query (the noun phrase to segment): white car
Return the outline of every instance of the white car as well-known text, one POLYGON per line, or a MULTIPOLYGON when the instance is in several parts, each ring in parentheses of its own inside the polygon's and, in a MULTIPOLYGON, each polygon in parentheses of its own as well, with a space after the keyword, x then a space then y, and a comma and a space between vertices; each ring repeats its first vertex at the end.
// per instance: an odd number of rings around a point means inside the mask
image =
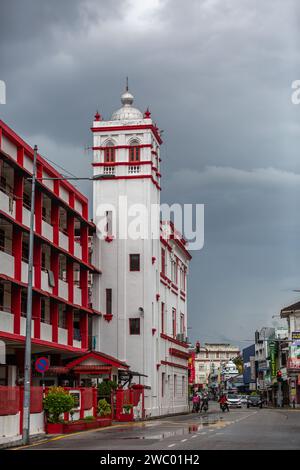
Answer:
POLYGON ((240 396, 235 394, 230 394, 230 392, 227 396, 227 401, 230 408, 241 408, 242 406, 242 401, 240 396))

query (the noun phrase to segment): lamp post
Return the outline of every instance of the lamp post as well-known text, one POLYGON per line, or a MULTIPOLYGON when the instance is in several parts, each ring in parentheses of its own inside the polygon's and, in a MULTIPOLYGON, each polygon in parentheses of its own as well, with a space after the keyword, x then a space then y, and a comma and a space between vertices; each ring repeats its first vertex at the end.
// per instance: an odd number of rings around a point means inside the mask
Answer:
POLYGON ((33 276, 33 255, 34 233, 35 190, 36 172, 37 148, 36 144, 34 148, 33 171, 31 189, 31 200, 30 223, 29 248, 28 275, 27 305, 26 320, 25 356, 24 373, 24 389, 23 412, 23 428, 22 432, 23 444, 29 444, 30 428, 30 397, 31 375, 31 340, 32 318, 32 298, 33 276))

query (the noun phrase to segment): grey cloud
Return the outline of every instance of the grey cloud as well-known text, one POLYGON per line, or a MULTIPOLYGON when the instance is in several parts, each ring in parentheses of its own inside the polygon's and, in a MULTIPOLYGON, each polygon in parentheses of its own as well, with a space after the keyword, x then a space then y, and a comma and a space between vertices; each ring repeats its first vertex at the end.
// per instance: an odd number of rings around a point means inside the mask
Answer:
MULTIPOLYGON (((7 104, 0 109, 1 117, 32 144, 37 142, 42 153, 77 174, 90 175, 91 153, 83 149, 91 144, 90 126, 93 115, 97 108, 107 119, 119 105, 119 97, 127 74, 138 106, 143 110, 149 105, 153 116, 164 130, 162 197, 164 201, 189 202, 204 202, 206 206, 206 239, 204 249, 195 255, 192 264, 190 318, 193 339, 240 338, 265 322, 285 303, 294 299, 289 289, 299 286, 298 268, 299 264, 298 183, 300 171, 299 146, 299 129, 300 106, 291 105, 291 82, 299 77, 298 28, 300 8, 297 0, 244 0, 189 0, 188 6, 179 0, 127 1, 74 0, 70 1, 2 0, 0 8, 0 77, 7 83, 7 104)), ((86 184, 80 187, 90 194, 90 185, 86 184)))

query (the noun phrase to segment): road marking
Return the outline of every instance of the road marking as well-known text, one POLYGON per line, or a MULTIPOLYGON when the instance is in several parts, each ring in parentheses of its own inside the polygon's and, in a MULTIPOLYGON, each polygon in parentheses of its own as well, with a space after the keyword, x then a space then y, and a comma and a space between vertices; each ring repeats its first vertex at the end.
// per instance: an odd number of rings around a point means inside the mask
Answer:
POLYGON ((173 447, 177 444, 171 444, 167 446, 170 448, 173 447))
POLYGON ((198 436, 194 435, 193 434, 192 438, 196 438, 198 436))

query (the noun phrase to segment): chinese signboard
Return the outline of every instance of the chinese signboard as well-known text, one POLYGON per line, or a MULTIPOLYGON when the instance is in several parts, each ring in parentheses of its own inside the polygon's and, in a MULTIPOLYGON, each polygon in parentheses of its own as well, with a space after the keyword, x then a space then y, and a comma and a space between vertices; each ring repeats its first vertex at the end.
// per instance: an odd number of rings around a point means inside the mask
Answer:
POLYGON ((270 341, 269 345, 270 359, 271 376, 274 377, 276 377, 277 370, 276 361, 276 342, 274 341, 270 341))
POLYGON ((288 369, 300 370, 300 358, 294 358, 290 357, 289 359, 288 357, 288 369))

